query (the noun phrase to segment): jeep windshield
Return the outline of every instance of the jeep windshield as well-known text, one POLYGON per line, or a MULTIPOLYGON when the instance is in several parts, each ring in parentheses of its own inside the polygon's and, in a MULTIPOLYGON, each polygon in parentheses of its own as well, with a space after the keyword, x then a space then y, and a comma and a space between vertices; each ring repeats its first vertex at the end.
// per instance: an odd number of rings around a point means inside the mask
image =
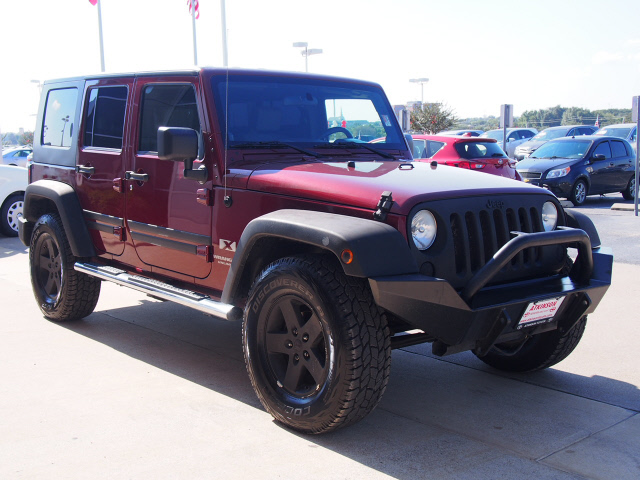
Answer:
POLYGON ((387 159, 391 156, 384 150, 406 150, 406 144, 390 106, 383 92, 377 86, 307 77, 278 77, 242 74, 235 74, 227 76, 213 76, 212 82, 223 139, 227 148, 268 148, 272 145, 289 146, 295 151, 319 151, 326 156, 332 146, 338 153, 347 149, 352 153, 374 152, 387 159), (383 141, 372 145, 367 143, 370 139, 383 137, 383 141))
POLYGON ((568 159, 580 159, 586 154, 592 142, 584 140, 575 140, 561 141, 551 141, 543 145, 534 152, 529 158, 542 158, 553 159, 557 158, 568 159))

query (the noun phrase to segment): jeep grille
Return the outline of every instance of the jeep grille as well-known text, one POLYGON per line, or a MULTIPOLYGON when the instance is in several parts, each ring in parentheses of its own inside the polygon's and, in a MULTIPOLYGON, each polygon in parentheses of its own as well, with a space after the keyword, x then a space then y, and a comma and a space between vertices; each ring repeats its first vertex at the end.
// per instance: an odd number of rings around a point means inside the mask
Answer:
MULTIPOLYGON (((420 265, 427 266, 422 272, 448 280, 455 288, 462 288, 471 277, 490 260, 497 251, 512 238, 511 231, 530 233, 544 231, 541 221, 541 211, 543 203, 549 200, 549 196, 539 195, 527 196, 506 196, 486 198, 471 198, 432 202, 420 206, 419 209, 427 208, 435 214, 438 222, 438 236, 432 248, 423 252, 416 249, 414 251, 420 265)), ((493 283, 497 283, 553 274, 562 268, 565 257, 565 249, 561 246, 529 248, 519 253, 500 273, 493 283)), ((559 224, 563 225, 565 220, 561 212, 559 224)))

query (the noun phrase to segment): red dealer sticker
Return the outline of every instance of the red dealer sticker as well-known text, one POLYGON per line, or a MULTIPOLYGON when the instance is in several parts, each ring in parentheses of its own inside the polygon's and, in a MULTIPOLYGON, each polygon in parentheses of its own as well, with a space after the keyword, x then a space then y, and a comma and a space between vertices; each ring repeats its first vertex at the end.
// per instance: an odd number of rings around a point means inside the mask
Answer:
POLYGON ((519 329, 525 326, 531 326, 551 321, 566 297, 556 297, 554 298, 548 299, 530 303, 526 309, 518 324, 517 328, 519 329))

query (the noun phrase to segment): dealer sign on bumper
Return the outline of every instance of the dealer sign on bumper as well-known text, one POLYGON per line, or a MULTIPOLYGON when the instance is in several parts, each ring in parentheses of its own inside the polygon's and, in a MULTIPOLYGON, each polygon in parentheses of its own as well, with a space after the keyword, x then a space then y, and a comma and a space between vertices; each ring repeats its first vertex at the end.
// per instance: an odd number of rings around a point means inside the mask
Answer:
POLYGON ((518 324, 517 329, 519 329, 544 323, 552 320, 562 303, 566 297, 563 296, 530 303, 526 309, 518 324))

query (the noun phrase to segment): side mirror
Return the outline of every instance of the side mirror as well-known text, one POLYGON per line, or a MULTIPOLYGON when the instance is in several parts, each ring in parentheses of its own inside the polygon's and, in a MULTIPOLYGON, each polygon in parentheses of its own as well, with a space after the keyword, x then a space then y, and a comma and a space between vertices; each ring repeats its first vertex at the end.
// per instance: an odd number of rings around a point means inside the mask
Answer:
POLYGON ((606 158, 604 154, 594 154, 591 159, 594 161, 598 161, 605 160, 605 158, 606 158))
POLYGON ((185 178, 190 178, 203 183, 208 179, 208 172, 206 166, 202 165, 196 170, 193 169, 193 163, 198 154, 198 135, 196 131, 190 128, 178 127, 158 127, 157 137, 158 153, 158 159, 168 161, 184 162, 184 174, 185 178))

